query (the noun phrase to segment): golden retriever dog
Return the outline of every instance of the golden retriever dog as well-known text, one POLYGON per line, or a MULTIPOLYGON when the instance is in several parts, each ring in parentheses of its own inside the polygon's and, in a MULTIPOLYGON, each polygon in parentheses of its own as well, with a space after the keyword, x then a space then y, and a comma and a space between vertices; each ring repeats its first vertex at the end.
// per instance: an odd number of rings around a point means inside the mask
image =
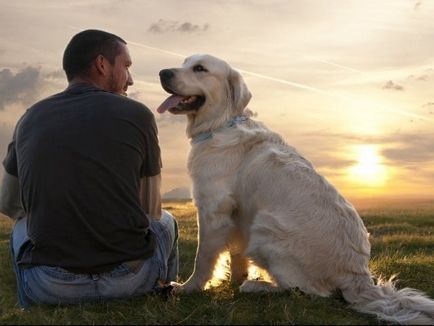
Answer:
POLYGON ((192 145, 188 162, 188 169, 193 182, 193 197, 198 210, 198 244, 193 273, 184 284, 173 283, 175 293, 203 290, 206 284, 211 278, 215 264, 221 252, 229 248, 231 259, 231 279, 242 284, 240 292, 279 291, 296 287, 308 294, 328 296, 335 291, 341 292, 344 298, 358 311, 373 314, 386 321, 404 324, 434 324, 434 302, 416 290, 407 288, 396 291, 392 281, 374 281, 368 267, 370 256, 370 245, 366 228, 353 206, 322 176, 316 172, 312 164, 278 135, 260 122, 253 120, 247 106, 251 95, 241 75, 224 61, 209 55, 195 55, 186 59, 182 67, 160 70, 161 85, 171 96, 156 110, 160 113, 182 114, 187 116, 187 133, 192 145), (267 271, 273 281, 247 280, 248 259, 267 271))

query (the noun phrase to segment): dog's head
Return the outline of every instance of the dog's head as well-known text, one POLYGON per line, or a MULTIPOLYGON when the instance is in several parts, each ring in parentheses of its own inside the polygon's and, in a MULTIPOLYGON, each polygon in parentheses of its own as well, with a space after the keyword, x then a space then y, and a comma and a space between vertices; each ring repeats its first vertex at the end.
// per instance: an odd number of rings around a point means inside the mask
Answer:
POLYGON ((172 95, 162 103, 158 109, 159 114, 167 110, 174 114, 185 114, 189 116, 190 120, 223 122, 233 117, 241 114, 251 98, 251 94, 247 88, 241 75, 233 69, 225 62, 219 59, 209 55, 193 55, 185 60, 181 68, 164 69, 160 71, 160 80, 163 88, 172 95))

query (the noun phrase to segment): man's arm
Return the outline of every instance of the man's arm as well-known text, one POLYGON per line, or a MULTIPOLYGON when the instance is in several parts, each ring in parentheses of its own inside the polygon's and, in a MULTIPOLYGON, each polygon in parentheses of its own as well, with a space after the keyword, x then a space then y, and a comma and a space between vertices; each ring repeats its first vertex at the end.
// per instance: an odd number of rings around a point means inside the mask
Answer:
POLYGON ((161 217, 161 195, 160 191, 161 183, 161 174, 150 177, 145 177, 141 178, 140 193, 141 206, 145 211, 148 214, 153 218, 159 220, 161 217))
POLYGON ((2 182, 0 188, 0 212, 14 219, 17 219, 26 215, 22 207, 20 199, 20 190, 18 178, 14 176, 3 170, 4 173, 2 182))

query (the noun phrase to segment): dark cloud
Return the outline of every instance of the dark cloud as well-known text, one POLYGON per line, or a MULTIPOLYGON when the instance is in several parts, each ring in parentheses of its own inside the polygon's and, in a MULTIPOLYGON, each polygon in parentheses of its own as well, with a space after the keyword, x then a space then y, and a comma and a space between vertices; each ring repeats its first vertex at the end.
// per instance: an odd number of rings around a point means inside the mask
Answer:
POLYGON ((14 74, 10 69, 6 68, 0 70, 0 111, 4 109, 6 105, 16 102, 20 102, 26 104, 33 102, 37 95, 38 94, 37 85, 40 78, 40 70, 41 69, 29 66, 14 74))
POLYGON ((324 131, 318 131, 320 132, 308 133, 301 135, 303 141, 297 147, 306 151, 306 157, 314 162, 315 166, 327 168, 334 167, 344 167, 354 165, 354 161, 339 158, 340 155, 335 155, 336 151, 350 143, 355 145, 378 144, 384 149, 381 152, 382 156, 393 165, 395 164, 407 166, 414 168, 423 163, 427 163, 432 162, 434 166, 434 133, 406 133, 398 132, 393 134, 374 136, 365 136, 346 134, 341 134, 324 131), (319 148, 316 146, 314 151, 310 152, 309 149, 311 143, 322 144, 319 148))
POLYGON ((330 171, 334 170, 335 173, 339 174, 338 169, 344 169, 353 165, 357 162, 356 161, 348 158, 343 158, 339 149, 345 147, 349 142, 351 143, 358 144, 373 143, 365 137, 365 138, 353 135, 345 134, 339 134, 333 133, 327 130, 321 130, 309 133, 305 133, 292 137, 293 141, 291 145, 295 147, 299 153, 311 162, 317 168, 331 170, 326 173, 330 176, 330 171))
POLYGON ((185 32, 191 32, 204 31, 208 30, 209 26, 208 24, 205 24, 202 26, 192 24, 189 22, 185 22, 179 26, 178 31, 185 32))
POLYGON ((387 138, 385 138, 385 142, 390 144, 382 152, 383 156, 390 160, 401 163, 417 163, 434 161, 434 134, 402 134, 387 138), (395 143, 395 145, 391 144, 395 143))
POLYGON ((161 18, 158 22, 152 23, 148 29, 149 32, 156 33, 179 32, 185 33, 202 32, 209 30, 209 24, 198 25, 190 22, 167 21, 161 18))
POLYGON ((404 89, 404 87, 395 83, 391 80, 390 80, 381 88, 386 89, 391 89, 399 91, 403 91, 404 89))
POLYGON ((66 78, 65 72, 63 70, 59 69, 60 70, 57 70, 44 74, 44 78, 47 79, 60 79, 65 80, 66 78))

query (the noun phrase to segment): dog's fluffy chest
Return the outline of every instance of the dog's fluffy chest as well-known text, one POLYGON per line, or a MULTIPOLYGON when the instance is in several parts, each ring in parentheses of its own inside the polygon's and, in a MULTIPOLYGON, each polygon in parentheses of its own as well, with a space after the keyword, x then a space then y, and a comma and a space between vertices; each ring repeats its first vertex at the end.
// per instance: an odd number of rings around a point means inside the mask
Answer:
MULTIPOLYGON (((236 201, 243 196, 246 191, 246 185, 249 185, 248 193, 257 188, 260 175, 266 172, 262 168, 275 164, 292 165, 305 164, 309 165, 296 151, 293 147, 287 145, 278 134, 271 131, 260 123, 251 120, 246 123, 216 133, 205 141, 192 144, 188 162, 188 169, 193 182, 193 194, 197 202, 209 200, 209 193, 218 201, 215 197, 229 197, 236 201)), ((274 178, 272 170, 268 170, 268 174, 274 178)))
POLYGON ((241 165, 252 158, 250 154, 264 151, 270 149, 280 153, 280 155, 286 159, 290 156, 294 159, 300 158, 296 150, 292 147, 286 144, 280 136, 270 130, 261 123, 252 120, 232 128, 227 128, 215 133, 207 140, 193 144, 189 156, 188 169, 194 180, 195 175, 206 175, 216 177, 223 177, 228 174, 233 174, 238 171, 241 165))
POLYGON ((224 148, 220 147, 216 148, 210 144, 199 144, 191 149, 188 162, 188 170, 194 182, 198 177, 202 181, 205 179, 217 180, 228 176, 229 175, 233 175, 239 166, 244 156, 244 151, 242 147, 235 148, 231 147, 224 148))

